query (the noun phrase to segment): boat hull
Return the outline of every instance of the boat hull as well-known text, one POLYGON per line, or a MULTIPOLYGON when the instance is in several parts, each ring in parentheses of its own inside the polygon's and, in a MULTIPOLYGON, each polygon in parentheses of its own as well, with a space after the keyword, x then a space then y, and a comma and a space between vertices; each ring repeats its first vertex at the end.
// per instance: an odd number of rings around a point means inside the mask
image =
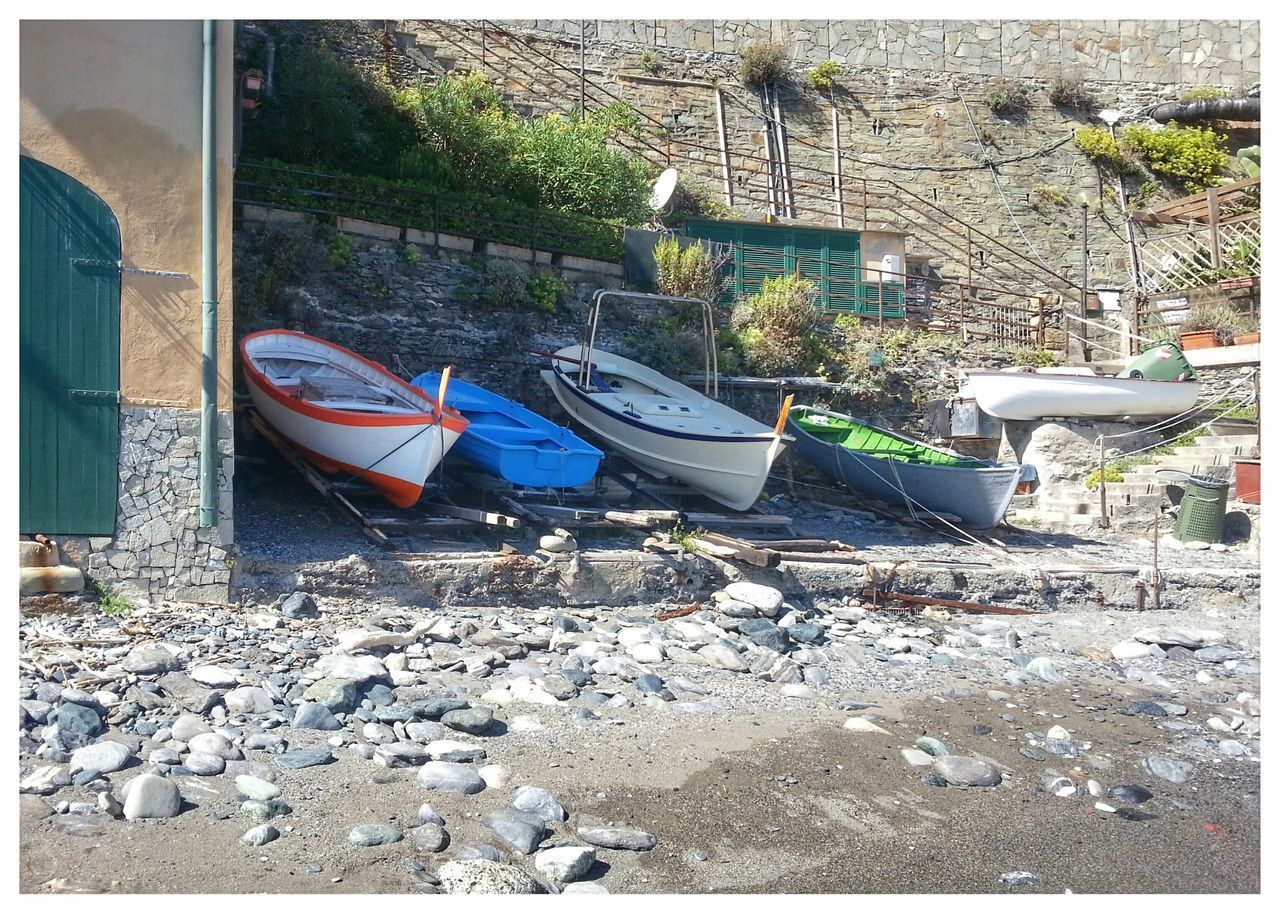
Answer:
MULTIPOLYGON (((360 477, 398 507, 411 507, 419 498, 430 473, 459 438, 467 423, 454 413, 439 421, 436 413, 425 411, 409 415, 369 415, 316 406, 291 396, 272 383, 254 362, 252 340, 265 334, 253 334, 241 342, 246 381, 252 401, 264 420, 307 456, 322 471, 330 473, 347 472, 360 477)), ((402 386, 408 386, 377 365, 325 341, 281 331, 277 334, 300 337, 314 354, 324 355, 326 347, 358 361, 402 386)), ((421 391, 414 391, 415 397, 422 397, 421 391)))
POLYGON ((1132 417, 1162 417, 1178 414, 1192 408, 1199 396, 1200 384, 1194 381, 1163 381, 1091 375, 1047 374, 1024 372, 972 372, 967 375, 968 390, 983 411, 1002 420, 1034 420, 1052 417, 1099 418, 1132 417))
MULTIPOLYGON (((446 392, 446 405, 457 409, 471 421, 467 431, 452 450, 453 454, 515 485, 538 488, 574 488, 585 484, 595 477, 603 453, 564 428, 510 400, 470 383, 452 378, 446 392)), ((428 372, 413 378, 413 384, 429 394, 438 390, 441 374, 428 372)))
POLYGON ((924 465, 874 457, 820 439, 808 433, 793 420, 788 420, 788 428, 795 438, 795 448, 800 455, 832 478, 864 494, 917 511, 923 508, 940 513, 954 515, 973 528, 987 529, 1000 523, 1015 493, 1022 471, 1021 465, 964 467, 924 465))
MULTIPOLYGON (((735 510, 746 510, 754 504, 762 491, 772 465, 786 445, 776 434, 702 435, 661 429, 607 407, 579 388, 575 381, 557 365, 541 373, 559 402, 572 417, 639 467, 655 475, 676 479, 723 505, 735 510)), ((562 349, 557 355, 570 358, 577 358, 578 346, 562 349)), ((625 363, 624 359, 598 351, 616 363, 625 363)))

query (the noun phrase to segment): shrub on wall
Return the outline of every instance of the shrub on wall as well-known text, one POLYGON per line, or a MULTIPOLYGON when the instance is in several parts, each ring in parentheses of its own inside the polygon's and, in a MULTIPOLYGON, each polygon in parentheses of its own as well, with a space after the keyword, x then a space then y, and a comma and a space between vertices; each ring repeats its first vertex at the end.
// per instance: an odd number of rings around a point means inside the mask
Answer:
POLYGON ((819 316, 815 304, 816 290, 811 283, 793 274, 765 278, 758 293, 740 302, 733 315, 733 327, 739 333, 747 370, 763 376, 774 376, 793 373, 812 373, 818 370, 828 353, 823 340, 815 331, 819 316))
POLYGON ((990 85, 984 97, 984 102, 994 114, 1007 117, 1020 115, 1025 113, 1029 104, 1029 97, 1025 88, 1012 80, 1006 79, 998 79, 990 85))
POLYGON ((1123 147, 1139 157, 1153 172, 1175 183, 1188 193, 1198 192, 1217 182, 1217 176, 1230 165, 1231 159, 1224 149, 1225 136, 1217 134, 1210 128, 1169 126, 1162 129, 1154 129, 1139 125, 1129 125, 1121 131, 1120 137, 1123 147))
POLYGON ((834 60, 827 60, 820 63, 808 72, 808 77, 812 86, 819 91, 828 92, 833 89, 836 77, 843 75, 843 67, 834 60))
POLYGON ((1050 102, 1057 107, 1074 109, 1078 111, 1091 111, 1096 102, 1094 96, 1090 93, 1081 79, 1072 77, 1057 77, 1050 82, 1048 95, 1050 102))
POLYGON ((721 294, 723 282, 720 272, 722 263, 713 256, 709 247, 700 241, 682 248, 676 236, 668 236, 661 239, 655 247, 654 252, 658 291, 662 294, 680 297, 696 297, 714 304, 721 294))
POLYGON ((758 42, 747 46, 742 50, 739 75, 745 86, 756 88, 784 81, 791 75, 791 58, 787 46, 772 42, 758 42))
POLYGON ((1121 171, 1128 171, 1134 166, 1131 158, 1107 129, 1088 127, 1076 129, 1074 136, 1074 141, 1078 149, 1095 165, 1111 167, 1121 171))

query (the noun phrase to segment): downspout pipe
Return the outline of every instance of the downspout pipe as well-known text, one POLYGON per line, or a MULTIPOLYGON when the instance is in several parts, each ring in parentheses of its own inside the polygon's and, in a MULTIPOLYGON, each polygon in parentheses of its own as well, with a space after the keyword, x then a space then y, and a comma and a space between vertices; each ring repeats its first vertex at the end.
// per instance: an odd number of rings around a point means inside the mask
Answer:
POLYGON ((203 21, 202 188, 202 351, 200 476, 200 527, 212 527, 217 525, 218 437, 217 411, 217 224, 216 147, 216 19, 203 21))
POLYGON ((1261 120, 1261 97, 1248 97, 1244 98, 1216 98, 1164 103, 1152 109, 1149 115, 1160 124, 1175 121, 1181 124, 1198 123, 1208 120, 1223 120, 1249 122, 1261 120))

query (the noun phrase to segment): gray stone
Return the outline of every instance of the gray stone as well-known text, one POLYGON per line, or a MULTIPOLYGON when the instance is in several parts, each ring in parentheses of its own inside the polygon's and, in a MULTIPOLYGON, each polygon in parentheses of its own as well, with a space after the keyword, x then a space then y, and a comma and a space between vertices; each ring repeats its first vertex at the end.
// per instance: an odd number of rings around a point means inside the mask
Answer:
POLYGON ((507 895, 536 894, 540 892, 537 881, 518 867, 485 859, 456 859, 440 866, 437 874, 445 894, 496 894, 507 895))
POLYGON ((249 829, 240 839, 242 843, 251 846, 262 846, 279 838, 280 832, 273 826, 269 824, 262 824, 249 829))
POLYGON ((1144 760, 1144 767, 1153 775, 1176 784, 1185 783, 1192 775, 1194 768, 1192 764, 1163 756, 1151 755, 1144 760))
POLYGON ((63 730, 86 736, 96 736, 102 729, 102 721, 97 711, 83 705, 73 703, 60 705, 49 714, 49 722, 63 730))
POLYGON ((313 668, 326 677, 346 679, 359 684, 374 681, 388 681, 388 673, 383 663, 374 656, 351 656, 336 654, 328 654, 319 658, 313 668))
POLYGON ((35 769, 20 779, 19 790, 21 794, 50 795, 63 787, 71 785, 72 779, 66 770, 57 766, 43 766, 35 769))
POLYGON ((406 723, 405 728, 405 734, 415 742, 423 744, 444 738, 447 734, 447 729, 443 724, 435 722, 419 722, 406 723))
POLYGON ((152 774, 144 773, 127 783, 127 796, 124 803, 124 817, 129 820, 173 817, 179 814, 181 806, 181 796, 177 786, 166 778, 152 774))
POLYGON ((425 752, 433 761, 458 762, 468 762, 483 759, 487 756, 485 749, 466 743, 447 739, 434 741, 425 745, 425 752))
POLYGON ((290 814, 293 810, 287 803, 277 800, 264 800, 248 799, 240 804, 240 812, 245 816, 260 823, 268 821, 277 817, 290 814))
POLYGON ((998 785, 1002 779, 1000 772, 991 764, 976 758, 966 756, 949 755, 933 759, 934 769, 952 785, 992 787, 998 785))
POLYGON ((496 847, 486 844, 473 844, 462 847, 455 855, 457 860, 476 859, 483 859, 495 862, 500 861, 501 855, 496 847))
POLYGON ((430 824, 434 824, 444 826, 446 822, 434 809, 429 803, 422 803, 414 819, 415 825, 430 824))
POLYGON ((1132 635, 1133 639, 1142 643, 1157 644, 1163 647, 1167 647, 1176 645, 1195 650, 1206 645, 1205 632, 1176 628, 1169 626, 1154 626, 1139 630, 1132 635))
POLYGON ((442 715, 440 719, 442 724, 452 729, 472 734, 480 734, 492 724, 493 718, 493 711, 486 707, 478 706, 470 708, 450 711, 442 715))
POLYGON ((514 794, 511 803, 512 807, 535 815, 547 822, 567 820, 567 814, 564 808, 549 791, 540 787, 529 785, 520 787, 514 794))
POLYGON ((367 824, 354 827, 349 834, 348 841, 353 844, 366 847, 387 845, 398 842, 403 838, 402 832, 392 826, 381 824, 367 824))
POLYGON ((446 714, 450 712, 469 708, 470 704, 465 700, 454 698, 442 697, 413 702, 412 707, 416 715, 431 720, 439 720, 446 714))
POLYGON ((282 616, 292 619, 306 619, 319 617, 319 611, 313 598, 309 595, 299 591, 295 591, 281 603, 279 611, 282 616))
POLYGON ((220 756, 201 752, 191 752, 183 762, 184 766, 197 776, 214 776, 224 773, 226 760, 220 756))
POLYGON ((427 762, 431 757, 427 750, 418 744, 405 742, 398 742, 380 745, 374 750, 373 760, 384 767, 391 768, 415 767, 427 762))
POLYGON ((576 881, 586 875, 596 861, 596 851, 594 847, 570 846, 562 846, 538 852, 534 860, 534 867, 547 879, 559 884, 563 884, 576 881))
POLYGON ((191 738, 187 744, 191 751, 216 755, 226 760, 232 760, 240 758, 240 753, 222 733, 211 732, 199 734, 191 738))
POLYGON ((428 761, 418 772, 418 783, 425 788, 467 794, 479 793, 485 789, 484 781, 474 769, 458 763, 442 761, 428 761))
POLYGON ((158 679, 156 683, 182 707, 196 714, 203 714, 219 702, 219 693, 201 685, 183 672, 169 672, 158 679))
POLYGON ((820 642, 824 636, 824 631, 820 625, 802 622, 790 626, 786 629, 792 640, 803 643, 811 644, 820 642))
POLYGON ((254 715, 268 713, 275 709, 275 704, 269 693, 265 689, 258 687, 239 687, 223 695, 223 702, 229 711, 254 715))
POLYGON ((261 801, 267 801, 278 798, 282 794, 282 790, 274 784, 252 775, 240 775, 235 778, 236 787, 249 798, 261 801))
POLYGON ((1027 664, 1026 671, 1051 684, 1061 684, 1066 682, 1067 678, 1058 671, 1052 660, 1046 657, 1036 657, 1027 664))
POLYGON ((163 645, 156 643, 146 643, 133 647, 120 664, 125 671, 140 675, 156 674, 171 671, 180 667, 180 663, 172 652, 163 645))
POLYGON ((915 746, 922 751, 934 758, 946 756, 950 753, 944 744, 938 740, 927 736, 920 736, 915 741, 915 746))
POLYGON ((784 600, 783 594, 775 588, 765 585, 752 583, 747 581, 736 581, 725 587, 725 593, 733 600, 747 604, 767 615, 774 615, 781 607, 784 600))
POLYGON ((315 682, 307 688, 303 695, 304 700, 316 703, 335 713, 350 713, 359 706, 361 698, 361 689, 355 682, 348 679, 327 677, 315 682))
POLYGON ((116 741, 105 740, 81 748, 72 753, 69 772, 73 775, 81 771, 103 774, 119 771, 130 763, 136 755, 128 746, 116 741))
POLYGON ((193 713, 184 713, 170 727, 172 737, 184 742, 199 734, 210 732, 211 728, 200 715, 193 713))
POLYGON ((527 855, 533 852, 541 841, 544 830, 544 821, 540 816, 514 808, 506 808, 485 816, 481 823, 496 834, 508 845, 520 853, 527 855))
POLYGON ((593 845, 607 848, 640 851, 651 850, 657 843, 657 837, 626 822, 605 822, 595 818, 583 816, 576 827, 580 838, 593 845))
POLYGON ((303 703, 296 708, 291 725, 293 729, 302 730, 337 731, 343 729, 343 725, 326 706, 318 703, 303 703))
POLYGON ((449 844, 449 835, 440 824, 428 822, 414 827, 410 832, 411 839, 416 849, 422 852, 434 853, 443 851, 449 844))
POLYGON ((721 643, 715 643, 705 646, 697 652, 698 657, 710 667, 739 672, 744 672, 749 670, 748 664, 735 650, 721 643))
POLYGON ((329 750, 324 748, 314 748, 312 749, 297 749, 274 756, 273 761, 277 766, 286 769, 299 769, 333 762, 335 758, 329 750))

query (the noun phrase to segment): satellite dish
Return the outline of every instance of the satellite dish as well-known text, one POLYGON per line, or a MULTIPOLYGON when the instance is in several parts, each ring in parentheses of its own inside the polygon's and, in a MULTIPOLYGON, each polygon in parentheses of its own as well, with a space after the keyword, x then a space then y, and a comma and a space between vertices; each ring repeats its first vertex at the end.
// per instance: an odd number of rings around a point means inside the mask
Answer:
POLYGON ((648 202, 649 207, 656 213, 662 211, 668 203, 676 187, 678 179, 678 171, 674 168, 668 168, 661 173, 655 183, 648 202))

